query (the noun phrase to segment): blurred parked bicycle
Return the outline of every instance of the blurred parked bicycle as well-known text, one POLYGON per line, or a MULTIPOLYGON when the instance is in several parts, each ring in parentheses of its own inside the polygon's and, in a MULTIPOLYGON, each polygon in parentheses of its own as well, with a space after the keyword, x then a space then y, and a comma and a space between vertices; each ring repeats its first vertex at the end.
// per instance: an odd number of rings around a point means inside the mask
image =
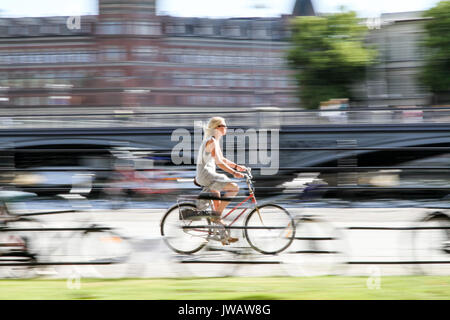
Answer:
POLYGON ((15 214, 8 209, 7 203, 16 201, 29 200, 35 197, 35 194, 17 191, 0 191, 1 212, 0 217, 0 273, 7 277, 23 278, 37 275, 35 269, 53 266, 92 266, 90 267, 123 263, 131 253, 131 247, 127 238, 120 235, 111 228, 84 221, 79 223, 75 226, 65 227, 48 227, 40 220, 34 217, 55 214, 75 212, 78 210, 70 210, 15 214))
POLYGON ((412 249, 415 265, 419 273, 433 275, 448 275, 450 264, 450 215, 444 211, 449 210, 448 207, 439 208, 435 207, 432 209, 439 209, 439 211, 435 211, 426 214, 423 218, 416 222, 412 229, 412 249))

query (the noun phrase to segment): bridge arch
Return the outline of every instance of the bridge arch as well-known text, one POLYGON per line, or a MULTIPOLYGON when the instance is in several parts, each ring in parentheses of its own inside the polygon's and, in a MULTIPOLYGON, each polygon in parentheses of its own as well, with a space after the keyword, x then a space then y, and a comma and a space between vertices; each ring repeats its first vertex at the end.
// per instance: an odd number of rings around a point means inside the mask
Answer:
POLYGON ((336 165, 337 160, 354 157, 357 158, 359 166, 382 166, 397 165, 403 162, 422 159, 430 156, 448 153, 450 153, 450 150, 432 150, 426 151, 425 147, 450 147, 450 136, 426 138, 411 140, 401 140, 385 142, 379 142, 375 144, 369 144, 362 146, 355 146, 355 148, 361 147, 374 148, 380 148, 380 150, 361 150, 336 152, 335 154, 330 154, 322 155, 318 161, 310 166, 329 166, 336 165), (400 148, 419 148, 424 147, 424 151, 416 150, 400 150, 400 148), (383 148, 392 148, 392 150, 383 150, 383 148), (394 150, 399 147, 398 151, 394 150), (402 158, 398 156, 403 155, 402 158))

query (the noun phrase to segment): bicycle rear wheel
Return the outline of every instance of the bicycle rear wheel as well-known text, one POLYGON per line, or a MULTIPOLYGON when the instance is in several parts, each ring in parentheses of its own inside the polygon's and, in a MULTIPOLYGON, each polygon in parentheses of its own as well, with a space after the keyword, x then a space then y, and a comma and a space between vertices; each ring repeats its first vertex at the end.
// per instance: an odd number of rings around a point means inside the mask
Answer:
POLYGON ((287 248, 292 242, 295 236, 295 226, 294 221, 289 212, 280 206, 273 204, 267 204, 254 208, 246 218, 245 223, 244 236, 252 248, 257 251, 264 254, 276 254, 281 252, 287 248))
POLYGON ((195 205, 191 203, 180 203, 170 208, 161 220, 160 229, 161 234, 165 242, 169 247, 171 249, 177 253, 186 254, 192 254, 202 249, 207 244, 207 237, 209 232, 208 228, 194 228, 197 226, 204 226, 209 224, 207 219, 194 220, 184 219, 180 219, 180 211, 187 208, 196 209, 195 205))

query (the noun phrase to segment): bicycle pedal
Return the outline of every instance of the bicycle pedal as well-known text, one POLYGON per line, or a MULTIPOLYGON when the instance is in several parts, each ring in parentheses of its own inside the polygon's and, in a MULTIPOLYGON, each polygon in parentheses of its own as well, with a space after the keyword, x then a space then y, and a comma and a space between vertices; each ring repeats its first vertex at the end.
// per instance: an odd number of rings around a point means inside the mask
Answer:
POLYGON ((221 242, 225 239, 223 237, 216 235, 215 236, 211 236, 207 239, 210 240, 220 242, 221 242))

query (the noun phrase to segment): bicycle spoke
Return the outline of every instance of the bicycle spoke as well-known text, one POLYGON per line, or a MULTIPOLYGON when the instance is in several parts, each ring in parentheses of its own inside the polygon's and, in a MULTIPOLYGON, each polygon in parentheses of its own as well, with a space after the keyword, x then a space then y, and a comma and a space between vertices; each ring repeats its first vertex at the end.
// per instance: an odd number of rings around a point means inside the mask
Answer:
POLYGON ((266 254, 276 254, 286 249, 291 243, 295 235, 295 228, 293 220, 289 213, 281 207, 276 205, 263 205, 263 206, 256 208, 249 215, 246 220, 244 234, 251 246, 259 252, 266 254))
POLYGON ((209 233, 208 229, 199 227, 207 224, 206 219, 195 220, 181 219, 180 210, 187 208, 195 209, 194 204, 181 204, 171 208, 164 217, 161 223, 161 235, 168 246, 177 253, 183 253, 188 254, 196 252, 202 248, 206 243, 206 239, 209 233))

